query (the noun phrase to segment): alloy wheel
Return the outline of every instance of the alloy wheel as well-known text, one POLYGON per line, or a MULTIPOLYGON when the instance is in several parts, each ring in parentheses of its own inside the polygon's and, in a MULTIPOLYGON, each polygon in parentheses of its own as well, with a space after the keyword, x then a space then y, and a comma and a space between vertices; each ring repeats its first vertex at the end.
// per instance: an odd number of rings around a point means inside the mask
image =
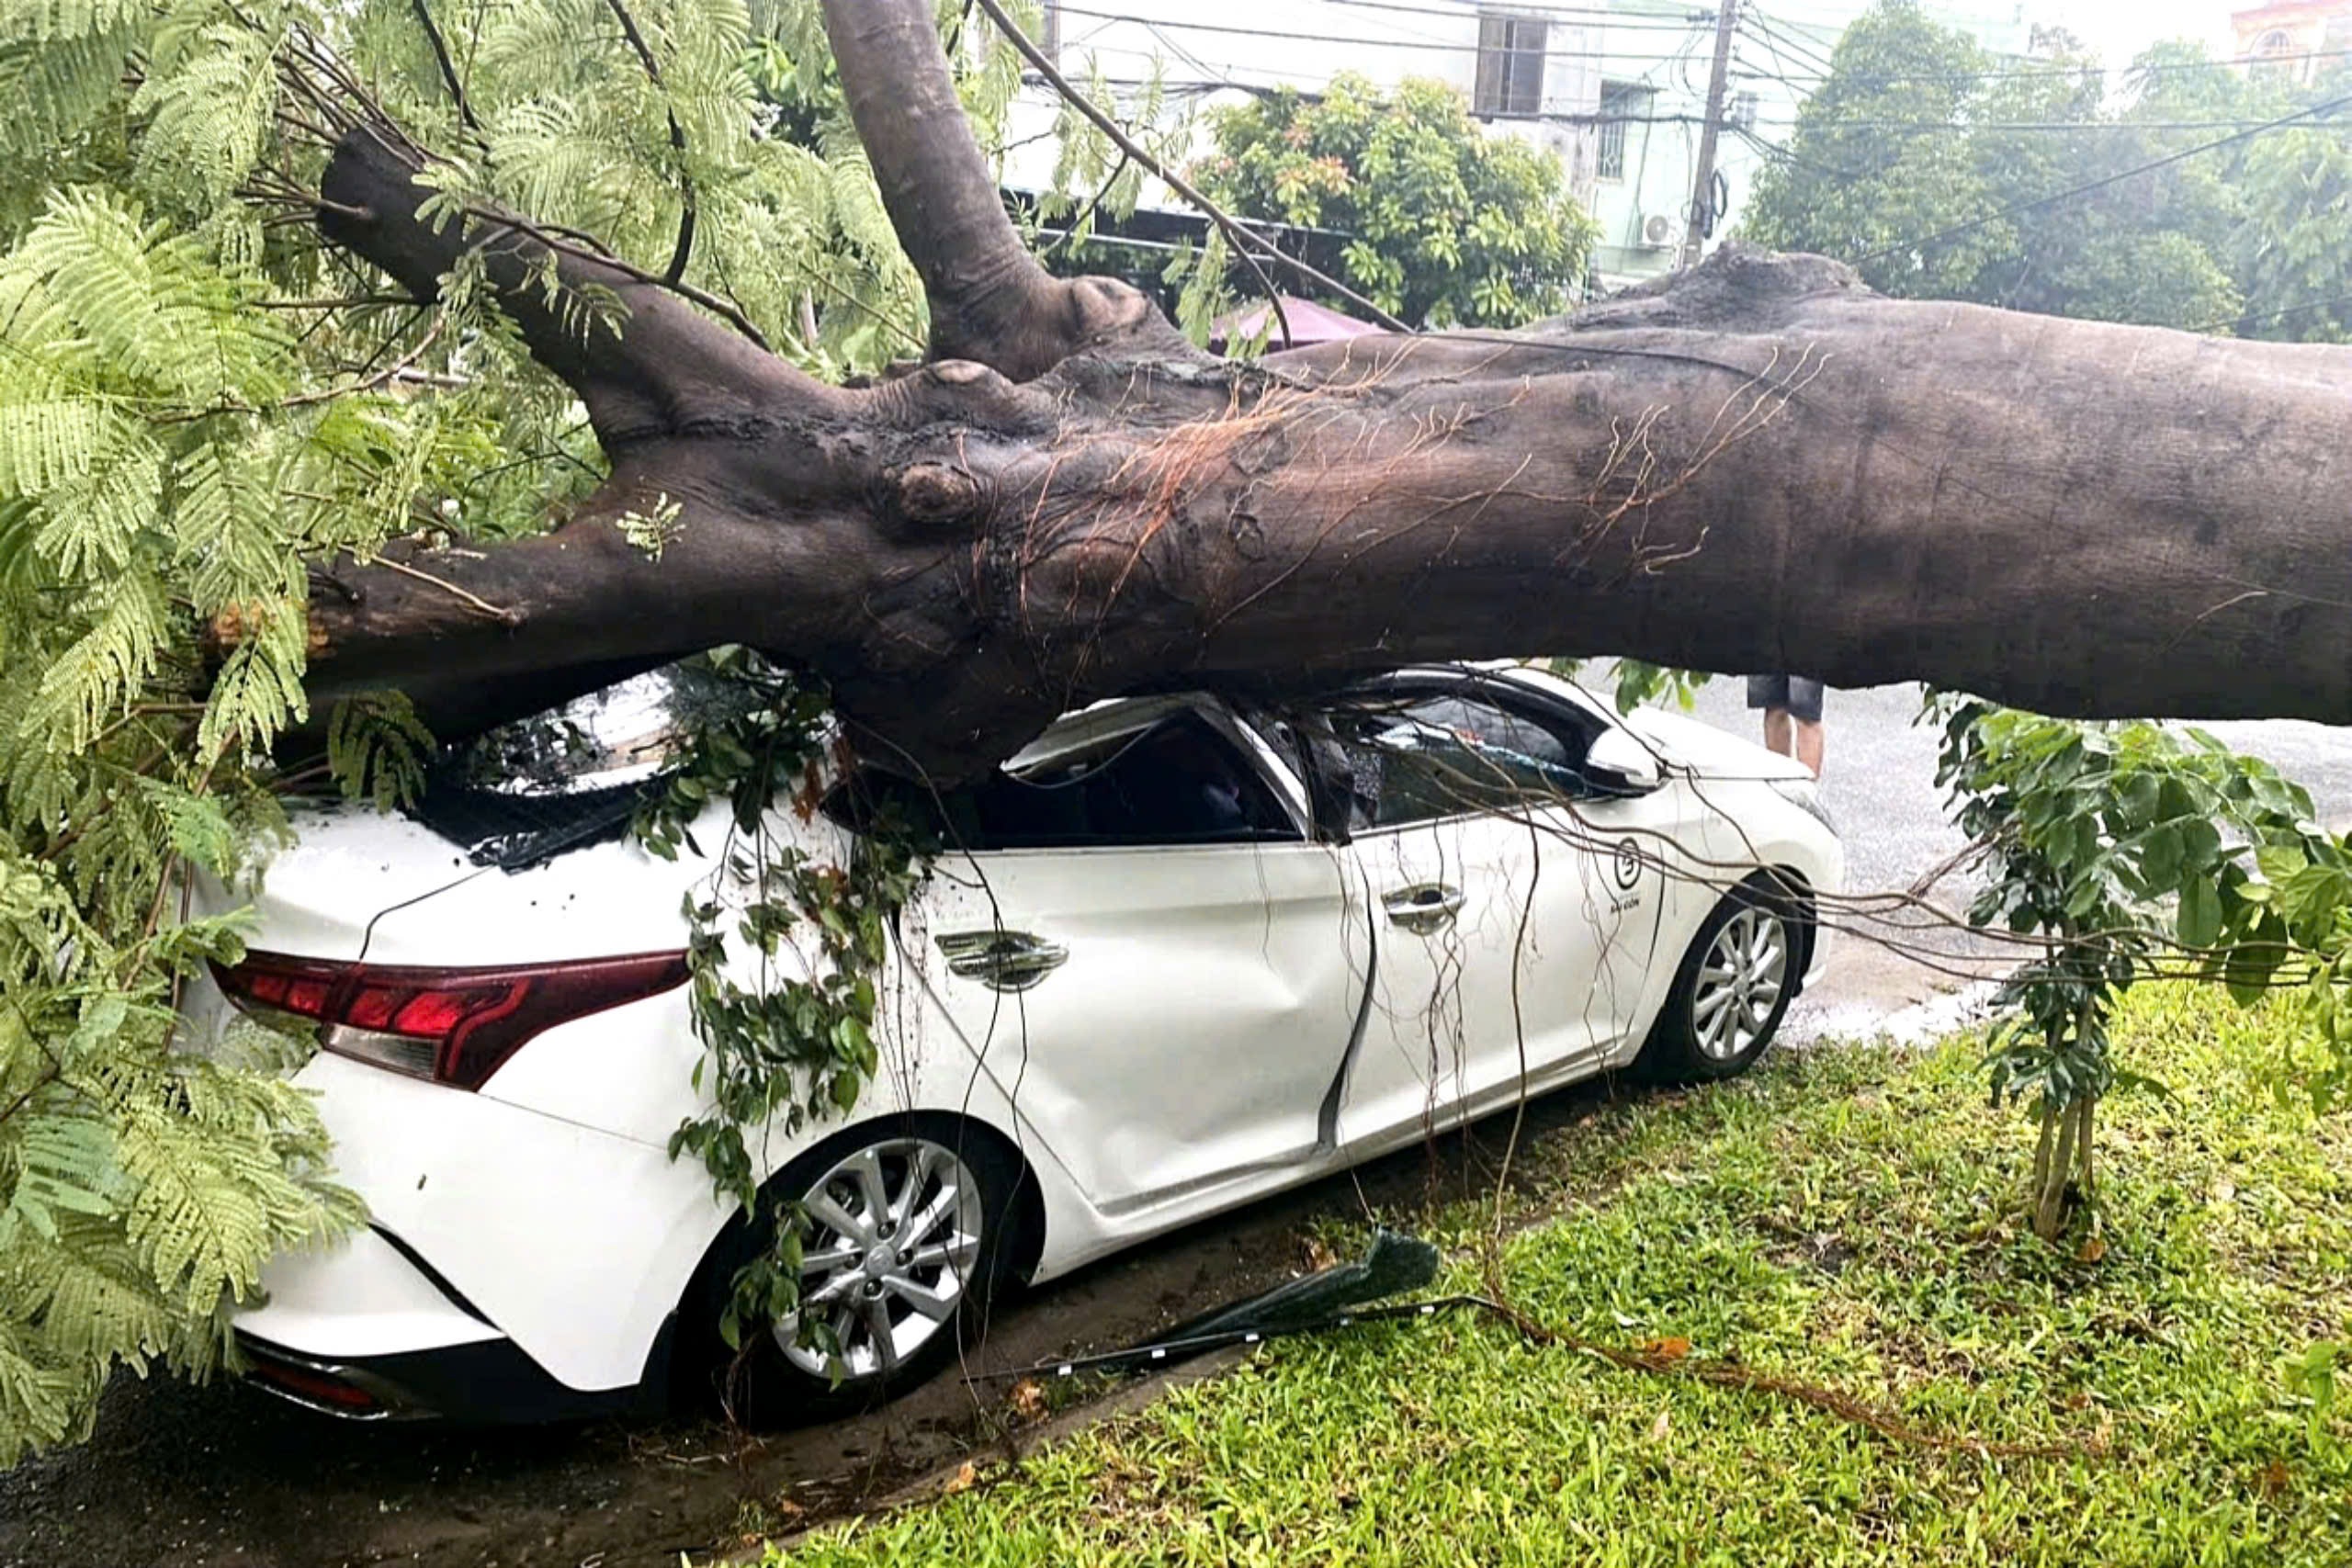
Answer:
POLYGON ((1755 1047, 1771 1023, 1786 983, 1790 944, 1785 923, 1770 909, 1743 908, 1719 930, 1697 972, 1690 1005, 1691 1032, 1701 1054, 1713 1060, 1729 1062, 1755 1047))
POLYGON ((985 1216, 979 1182, 956 1151, 924 1137, 881 1141, 848 1154, 811 1187, 801 1201, 807 1218, 797 1310, 778 1319, 774 1329, 777 1344, 791 1364, 816 1376, 851 1380, 888 1373, 916 1353, 955 1319, 980 1258, 985 1216))

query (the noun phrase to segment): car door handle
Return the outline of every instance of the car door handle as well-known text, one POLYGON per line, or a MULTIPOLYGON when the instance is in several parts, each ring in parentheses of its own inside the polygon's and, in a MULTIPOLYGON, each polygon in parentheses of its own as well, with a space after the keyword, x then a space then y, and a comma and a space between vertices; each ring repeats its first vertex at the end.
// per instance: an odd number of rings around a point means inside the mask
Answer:
POLYGON ((1464 897, 1458 888, 1430 882, 1396 889, 1384 895, 1383 901, 1391 922, 1419 934, 1428 934, 1451 922, 1464 904, 1464 897))
POLYGON ((1069 959, 1068 948, 1028 933, 994 930, 944 934, 936 940, 953 975, 976 979, 999 991, 1014 992, 1029 989, 1069 959))

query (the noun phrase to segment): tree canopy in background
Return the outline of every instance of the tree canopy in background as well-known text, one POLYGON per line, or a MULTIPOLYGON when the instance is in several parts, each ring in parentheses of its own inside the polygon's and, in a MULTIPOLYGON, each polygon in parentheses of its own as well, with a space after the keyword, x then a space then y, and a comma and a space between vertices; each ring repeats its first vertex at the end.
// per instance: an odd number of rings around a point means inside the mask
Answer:
POLYGON ((1996 61, 1963 34, 1931 21, 1907 0, 1886 0, 1847 29, 1834 52, 1832 75, 1801 107, 1794 137, 1760 181, 1746 223, 1747 237, 1772 247, 1820 252, 1855 264, 1873 287, 1900 297, 1959 299, 2038 312, 2306 341, 2342 341, 2352 325, 2352 153, 2342 125, 2316 117, 2151 169, 2146 166, 2352 91, 2352 73, 2298 90, 2213 62, 2190 44, 2162 44, 2139 57, 2112 95, 2096 60, 2063 36, 2055 53, 2023 63, 1996 61))
MULTIPOLYGON (((1344 73, 1314 99, 1287 89, 1210 115, 1215 148, 1193 171, 1204 194, 1244 217, 1333 231, 1347 236, 1340 257, 1341 280, 1400 320, 1413 326, 1513 326, 1565 309, 1582 280, 1597 228, 1572 197, 1558 157, 1513 136, 1487 133, 1471 118, 1464 96, 1442 81, 1408 80, 1386 93, 1358 74, 1344 73)), ((1284 287, 1312 295, 1312 288, 1283 279, 1284 287)), ((1326 295, 1326 302, 1345 310, 1347 301, 1326 295)))

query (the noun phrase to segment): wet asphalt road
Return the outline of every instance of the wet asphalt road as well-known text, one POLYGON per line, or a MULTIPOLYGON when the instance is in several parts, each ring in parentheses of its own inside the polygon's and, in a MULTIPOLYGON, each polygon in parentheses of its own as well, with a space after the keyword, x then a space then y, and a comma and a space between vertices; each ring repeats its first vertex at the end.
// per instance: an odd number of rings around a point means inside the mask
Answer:
MULTIPOLYGON (((979 1393, 946 1376, 876 1415, 753 1442, 710 1420, 472 1432, 329 1424, 236 1387, 195 1388, 124 1377, 108 1391, 94 1442, 0 1474, 0 1568, 134 1568, 235 1563, 283 1568, 393 1562, 464 1568, 498 1564, 651 1568, 786 1528, 814 1511, 881 1495, 901 1479, 1001 1441, 1007 1416, 1001 1392, 979 1393)), ((1491 1178, 1498 1134, 1491 1123, 1437 1154, 1413 1150, 1182 1233, 1043 1291, 1005 1314, 982 1354, 999 1367, 1127 1342, 1206 1306, 1284 1278, 1302 1263, 1300 1235, 1319 1217, 1374 1202, 1392 1213, 1491 1178)), ((1845 834, 1851 889, 1905 887, 1961 847, 1932 785, 1936 734, 1910 724, 1918 704, 1910 687, 1830 694, 1824 798, 1845 834)), ((1790 1021, 1797 1036, 1867 1032, 1893 1010, 1956 983, 1864 941, 1835 943, 1826 976, 1790 1021)), ((2211 727, 2231 743, 2266 757, 2312 790, 2324 822, 2352 823, 2352 732, 2278 721, 2211 727)), ((1537 1146, 1605 1110, 1619 1086, 1598 1083, 1548 1098, 1531 1111, 1537 1146)), ((1758 732, 1736 680, 1702 689, 1698 715, 1746 736, 1758 732)), ((1944 890, 1947 908, 1965 899, 1965 889, 1944 890)))
MULTIPOLYGON (((1933 778, 1939 731, 1912 723, 1921 705, 1917 686, 1897 685, 1829 693, 1825 712, 1826 748, 1821 792, 1847 842, 1849 886, 1861 891, 1905 886, 1959 849, 1963 840, 1946 820, 1933 778)), ((2299 721, 2233 721, 2202 726, 2233 748, 2262 757, 2311 791, 2322 822, 2339 829, 2352 823, 2352 730, 2299 721)), ((1699 689, 1695 716, 1749 739, 1760 738, 1759 716, 1746 710, 1744 681, 1719 677, 1699 689)))
MULTIPOLYGON (((1845 840, 1849 891, 1873 892, 1908 888, 1960 852, 1966 840, 1948 821, 1933 778, 1940 731, 1914 722, 1921 705, 1918 688, 1907 684, 1829 693, 1825 711, 1826 750, 1821 795, 1845 840)), ((2001 952, 1954 932, 1921 927, 1882 934, 1934 951, 1941 968, 1922 964, 1874 942, 1866 930, 1833 940, 1822 982, 1792 1009, 1788 1026, 1796 1036, 1867 1032, 1892 1010, 1965 984, 1963 976, 1988 977, 2006 966, 2001 952)), ((2352 825, 2352 730, 2298 721, 2230 721, 2202 726, 2234 749, 2262 757, 2311 792, 2320 821, 2340 830, 2352 825)), ((1698 689, 1695 716, 1751 739, 1760 738, 1760 716, 1746 710, 1744 680, 1719 678, 1698 689)), ((1963 911, 1973 888, 1964 875, 1938 884, 1931 901, 1949 912, 1963 911)))

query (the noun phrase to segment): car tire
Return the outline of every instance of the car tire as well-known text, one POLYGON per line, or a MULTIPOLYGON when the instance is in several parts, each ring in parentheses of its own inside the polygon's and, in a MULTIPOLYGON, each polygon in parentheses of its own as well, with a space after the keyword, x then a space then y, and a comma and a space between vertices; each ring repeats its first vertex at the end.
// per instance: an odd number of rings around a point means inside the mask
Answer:
POLYGON ((758 1225, 739 1220, 724 1234, 699 1271, 689 1307, 698 1362, 730 1416, 748 1428, 772 1428, 870 1408, 929 1379, 984 1330, 989 1307, 1013 1278, 1026 1221, 1022 1162, 996 1135, 952 1116, 896 1116, 842 1132, 798 1156, 765 1184, 758 1225), (741 1350, 728 1348, 718 1328, 738 1269, 772 1243, 776 1216, 790 1202, 801 1203, 808 1217, 799 1307, 783 1319, 742 1326, 741 1350), (832 1336, 831 1347, 802 1334, 802 1324, 813 1312, 832 1336))
POLYGON ((1666 1000, 1634 1066, 1638 1073, 1655 1082, 1686 1084, 1726 1079, 1748 1069, 1767 1050, 1796 990, 1808 945, 1802 902, 1777 875, 1760 873, 1732 888, 1703 920, 1679 964, 1666 1000))

